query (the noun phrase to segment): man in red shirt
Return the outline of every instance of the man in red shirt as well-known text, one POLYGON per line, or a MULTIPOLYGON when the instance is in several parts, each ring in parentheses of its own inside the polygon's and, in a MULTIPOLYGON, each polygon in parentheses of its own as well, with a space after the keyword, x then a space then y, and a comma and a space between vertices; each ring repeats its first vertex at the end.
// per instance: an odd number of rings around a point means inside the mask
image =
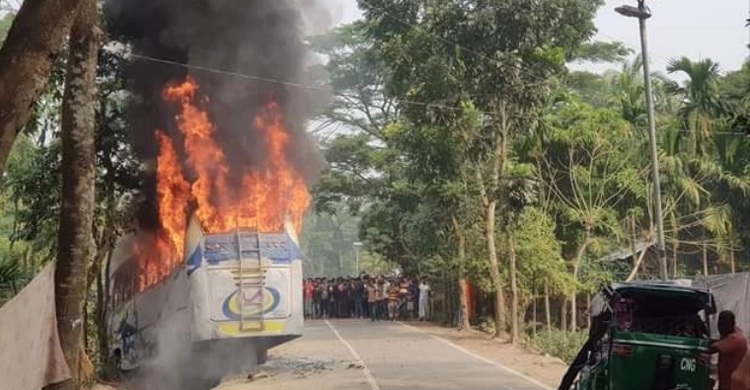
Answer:
POLYGON ((731 378, 732 382, 731 386, 731 390, 750 390, 750 348, 742 361, 734 372, 731 378))
POLYGON ((747 352, 748 346, 748 342, 742 331, 736 325, 735 316, 733 312, 726 310, 719 313, 718 324, 718 328, 721 338, 712 344, 710 348, 712 353, 719 353, 719 364, 718 368, 719 380, 719 390, 731 390, 731 379, 733 372, 737 369, 747 352))
POLYGON ((304 316, 307 318, 312 318, 313 314, 313 310, 312 306, 313 300, 313 296, 315 289, 314 283, 313 283, 312 279, 307 279, 304 285, 304 316))

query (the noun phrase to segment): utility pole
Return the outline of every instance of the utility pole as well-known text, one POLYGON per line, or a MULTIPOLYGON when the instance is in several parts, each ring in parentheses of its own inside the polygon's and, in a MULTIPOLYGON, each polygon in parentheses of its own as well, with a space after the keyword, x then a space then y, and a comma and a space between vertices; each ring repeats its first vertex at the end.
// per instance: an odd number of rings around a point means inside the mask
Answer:
POLYGON ((354 241, 353 246, 355 250, 356 264, 356 272, 355 276, 359 278, 360 272, 360 259, 359 248, 363 246, 364 245, 360 242, 355 242, 354 241))
POLYGON ((668 280, 665 246, 665 239, 663 223, 660 177, 657 143, 657 139, 654 116, 654 110, 653 97, 652 93, 647 41, 646 20, 651 17, 651 12, 645 5, 643 0, 638 0, 638 7, 626 6, 616 7, 616 12, 628 17, 634 17, 638 19, 639 23, 644 79, 644 88, 646 103, 648 124, 649 128, 649 138, 654 198, 654 209, 657 231, 657 245, 659 261, 660 275, 662 280, 668 280))

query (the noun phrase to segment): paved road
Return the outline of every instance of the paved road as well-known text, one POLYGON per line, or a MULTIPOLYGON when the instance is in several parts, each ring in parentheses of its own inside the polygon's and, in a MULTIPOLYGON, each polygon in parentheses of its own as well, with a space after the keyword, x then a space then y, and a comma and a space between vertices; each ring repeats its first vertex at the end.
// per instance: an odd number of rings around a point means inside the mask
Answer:
MULTIPOLYGON (((317 388, 359 390, 391 390, 399 389, 422 390, 464 389, 483 390, 541 390, 546 388, 533 380, 478 355, 446 340, 427 333, 414 327, 396 322, 375 322, 353 320, 329 321, 311 321, 306 323, 305 337, 271 351, 269 364, 274 365, 274 358, 282 360, 296 356, 314 359, 328 358, 340 361, 347 360, 355 363, 356 369, 345 369, 335 373, 297 377, 288 388, 307 389, 317 388)), ((265 389, 264 383, 257 381, 254 385, 234 386, 226 389, 265 389)), ((283 381, 277 381, 268 388, 278 389, 286 388, 283 381)))

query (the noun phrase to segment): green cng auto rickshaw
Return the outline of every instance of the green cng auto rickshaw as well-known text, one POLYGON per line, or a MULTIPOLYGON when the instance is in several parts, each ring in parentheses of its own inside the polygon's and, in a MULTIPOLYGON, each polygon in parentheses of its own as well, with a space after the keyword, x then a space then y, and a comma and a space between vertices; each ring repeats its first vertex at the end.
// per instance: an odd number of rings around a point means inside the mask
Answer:
POLYGON ((559 390, 709 390, 713 388, 711 373, 709 318, 716 310, 712 295, 708 290, 669 282, 636 282, 610 285, 602 288, 592 302, 591 312, 592 320, 589 337, 563 379, 559 390))

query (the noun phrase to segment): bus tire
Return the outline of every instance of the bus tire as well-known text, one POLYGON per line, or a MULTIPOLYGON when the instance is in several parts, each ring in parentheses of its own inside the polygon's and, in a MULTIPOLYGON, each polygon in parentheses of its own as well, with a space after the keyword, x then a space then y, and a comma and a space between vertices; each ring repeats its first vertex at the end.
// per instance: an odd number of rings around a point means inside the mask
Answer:
POLYGON ((268 353, 267 349, 261 349, 256 352, 256 360, 258 365, 266 364, 268 353))

